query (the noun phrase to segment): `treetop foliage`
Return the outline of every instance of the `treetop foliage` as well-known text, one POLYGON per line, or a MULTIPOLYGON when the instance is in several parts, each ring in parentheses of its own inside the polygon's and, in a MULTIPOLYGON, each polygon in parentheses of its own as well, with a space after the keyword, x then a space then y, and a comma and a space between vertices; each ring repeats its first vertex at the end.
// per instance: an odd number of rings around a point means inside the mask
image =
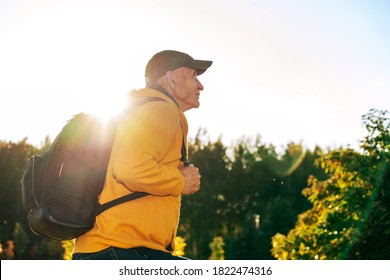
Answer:
POLYGON ((277 234, 272 238, 272 255, 278 259, 388 259, 390 255, 390 247, 385 240, 390 240, 390 212, 389 205, 390 185, 389 178, 390 170, 389 166, 390 156, 390 117, 387 111, 372 110, 363 117, 363 122, 369 134, 361 141, 359 152, 348 148, 341 148, 331 152, 316 160, 316 165, 321 167, 327 178, 319 181, 315 176, 310 176, 307 187, 301 192, 312 204, 312 208, 298 215, 298 220, 295 226, 287 235, 277 234))

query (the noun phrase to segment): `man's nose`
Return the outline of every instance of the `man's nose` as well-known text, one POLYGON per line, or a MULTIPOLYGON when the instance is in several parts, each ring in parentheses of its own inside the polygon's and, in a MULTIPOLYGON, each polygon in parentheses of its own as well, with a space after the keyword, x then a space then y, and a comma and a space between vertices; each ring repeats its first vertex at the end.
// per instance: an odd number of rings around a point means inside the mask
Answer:
POLYGON ((197 87, 200 91, 204 89, 204 88, 201 82, 197 79, 197 87))

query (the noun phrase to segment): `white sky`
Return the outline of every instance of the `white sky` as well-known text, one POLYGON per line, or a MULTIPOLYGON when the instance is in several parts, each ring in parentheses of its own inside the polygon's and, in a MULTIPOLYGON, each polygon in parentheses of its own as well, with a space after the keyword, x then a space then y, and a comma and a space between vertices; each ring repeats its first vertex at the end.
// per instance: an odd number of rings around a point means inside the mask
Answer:
POLYGON ((195 1, 107 0, 0 0, 0 140, 18 141, 27 136, 31 143, 40 145, 47 134, 53 138, 72 115, 81 111, 111 114, 124 104, 126 95, 131 89, 144 87, 144 67, 153 54, 164 49, 173 49, 186 52, 196 58, 213 60, 214 64, 200 79, 205 88, 201 96, 201 108, 187 112, 190 129, 190 136, 194 137, 199 127, 206 128, 212 141, 221 136, 225 144, 229 145, 243 136, 250 137, 260 135, 263 142, 285 147, 288 142, 301 142, 307 147, 336 147, 349 144, 353 145, 365 135, 360 118, 372 108, 390 110, 390 1, 330 0, 317 1, 261 0, 199 0, 195 1))

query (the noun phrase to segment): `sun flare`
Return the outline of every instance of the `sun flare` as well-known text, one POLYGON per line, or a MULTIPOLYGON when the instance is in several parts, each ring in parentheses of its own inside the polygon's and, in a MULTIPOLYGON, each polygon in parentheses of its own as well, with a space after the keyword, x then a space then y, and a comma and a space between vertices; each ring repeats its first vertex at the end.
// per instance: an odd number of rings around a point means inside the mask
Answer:
POLYGON ((120 115, 125 109, 128 105, 128 99, 126 94, 118 95, 114 97, 108 94, 106 95, 102 94, 92 98, 88 98, 87 102, 83 105, 83 112, 96 116, 104 121, 107 121, 120 115))

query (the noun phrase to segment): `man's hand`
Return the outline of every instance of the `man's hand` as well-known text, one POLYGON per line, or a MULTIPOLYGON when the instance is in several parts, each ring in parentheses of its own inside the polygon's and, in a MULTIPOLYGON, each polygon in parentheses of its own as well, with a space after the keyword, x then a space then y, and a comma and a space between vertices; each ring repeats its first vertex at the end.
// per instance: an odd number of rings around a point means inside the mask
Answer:
POLYGON ((184 188, 182 192, 183 195, 187 195, 192 194, 196 192, 200 189, 200 180, 201 176, 199 173, 199 169, 195 167, 191 164, 190 166, 180 166, 179 169, 183 175, 184 177, 185 183, 184 188))

